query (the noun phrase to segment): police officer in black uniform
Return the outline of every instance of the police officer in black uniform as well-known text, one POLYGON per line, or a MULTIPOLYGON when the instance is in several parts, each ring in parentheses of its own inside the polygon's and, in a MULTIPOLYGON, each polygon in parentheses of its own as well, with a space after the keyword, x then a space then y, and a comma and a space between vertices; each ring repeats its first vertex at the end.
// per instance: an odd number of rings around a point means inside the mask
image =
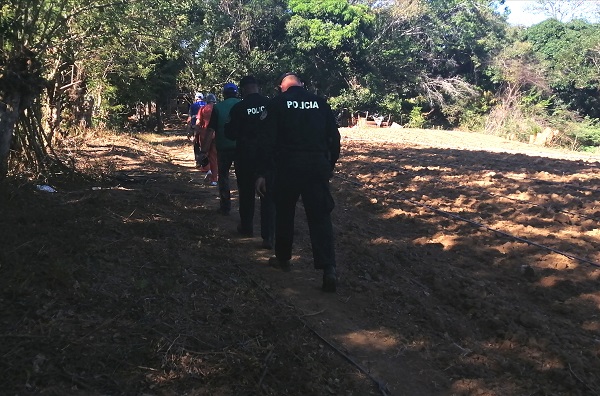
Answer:
MULTIPOLYGON (((257 176, 257 157, 258 137, 263 131, 263 124, 260 117, 269 99, 260 94, 257 80, 252 76, 246 76, 241 79, 239 86, 243 97, 242 101, 235 104, 231 109, 229 115, 229 120, 225 125, 225 134, 227 138, 236 141, 235 170, 239 194, 239 205, 240 223, 237 229, 240 234, 249 237, 253 236, 253 221, 255 205, 255 184, 257 176)), ((275 208, 271 194, 268 193, 261 197, 261 208, 260 206, 262 247, 266 249, 272 249, 274 237, 275 208)), ((268 183, 272 182, 271 177, 267 177, 268 183)))
MULTIPOLYGON (((334 202, 330 192, 329 183, 336 162, 340 154, 340 136, 334 116, 326 100, 311 93, 304 89, 302 81, 296 73, 285 73, 279 80, 279 86, 282 93, 271 100, 261 116, 265 123, 265 133, 262 137, 259 148, 259 175, 270 169, 275 170, 274 194, 276 217, 275 257, 269 260, 270 265, 289 271, 292 251, 295 210, 297 201, 301 195, 307 218, 315 268, 324 270, 322 289, 327 292, 335 292, 337 284, 336 268, 332 224, 330 214, 334 207, 334 202)), ((265 178, 258 177, 256 187, 258 194, 264 194, 268 187, 265 178)))

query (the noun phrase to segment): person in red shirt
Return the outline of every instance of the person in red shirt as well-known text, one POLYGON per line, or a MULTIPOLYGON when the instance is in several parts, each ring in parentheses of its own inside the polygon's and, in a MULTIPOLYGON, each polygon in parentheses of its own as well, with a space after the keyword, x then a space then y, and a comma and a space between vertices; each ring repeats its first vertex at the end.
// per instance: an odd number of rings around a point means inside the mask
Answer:
POLYGON ((200 169, 207 172, 207 179, 209 179, 212 186, 217 185, 218 179, 218 169, 216 145, 214 141, 214 132, 211 132, 211 136, 209 136, 207 128, 211 118, 213 107, 216 102, 216 96, 213 94, 208 94, 206 97, 207 104, 198 110, 197 117, 196 116, 198 125, 196 138, 198 139, 201 149, 196 158, 197 166, 201 166, 204 158, 208 157, 208 164, 200 169))

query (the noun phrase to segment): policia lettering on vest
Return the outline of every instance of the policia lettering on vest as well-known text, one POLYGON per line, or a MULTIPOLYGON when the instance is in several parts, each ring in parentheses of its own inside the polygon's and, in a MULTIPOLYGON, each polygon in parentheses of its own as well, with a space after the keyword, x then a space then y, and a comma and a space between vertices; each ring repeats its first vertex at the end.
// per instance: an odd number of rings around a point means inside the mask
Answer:
POLYGON ((326 100, 311 93, 304 89, 301 79, 294 73, 286 73, 279 80, 281 94, 270 100, 260 117, 264 124, 264 133, 259 136, 258 157, 258 178, 256 184, 258 194, 263 195, 273 190, 276 211, 275 244, 275 256, 268 261, 271 265, 289 271, 292 252, 295 211, 300 196, 306 212, 315 269, 323 269, 323 280, 322 289, 327 292, 336 292, 337 280, 331 212, 335 206, 330 192, 329 181, 340 154, 340 136, 333 113, 326 100), (267 184, 264 176, 270 171, 274 172, 274 183, 272 187, 267 184))
POLYGON ((261 107, 257 107, 247 108, 247 115, 260 115, 264 110, 265 106, 259 106, 261 107))
POLYGON ((315 101, 310 102, 310 101, 303 102, 293 101, 287 101, 287 108, 289 109, 293 108, 294 109, 302 109, 300 110, 309 109, 319 109, 318 103, 315 101))

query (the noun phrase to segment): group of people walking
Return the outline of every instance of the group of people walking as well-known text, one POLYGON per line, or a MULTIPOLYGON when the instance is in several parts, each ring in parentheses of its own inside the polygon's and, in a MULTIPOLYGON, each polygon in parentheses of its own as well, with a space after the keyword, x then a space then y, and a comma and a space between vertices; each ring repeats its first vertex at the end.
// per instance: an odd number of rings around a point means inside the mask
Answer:
POLYGON ((306 90, 300 77, 295 73, 285 73, 276 81, 280 94, 270 99, 260 93, 258 81, 252 76, 243 77, 238 86, 229 82, 222 87, 223 101, 217 102, 213 95, 207 95, 206 103, 193 106, 204 97, 198 98, 190 108, 189 124, 195 126, 194 151, 197 165, 211 173, 211 184, 218 185, 220 202, 219 213, 229 215, 231 208, 231 195, 229 181, 229 171, 233 163, 238 186, 240 223, 237 228, 239 234, 250 237, 254 235, 255 194, 259 194, 261 205, 261 226, 262 248, 275 250, 275 255, 268 260, 271 266, 287 271, 291 269, 295 211, 300 196, 306 212, 315 268, 323 271, 322 289, 327 292, 336 292, 337 278, 331 212, 335 206, 328 183, 340 154, 340 134, 332 111, 326 100, 306 90))

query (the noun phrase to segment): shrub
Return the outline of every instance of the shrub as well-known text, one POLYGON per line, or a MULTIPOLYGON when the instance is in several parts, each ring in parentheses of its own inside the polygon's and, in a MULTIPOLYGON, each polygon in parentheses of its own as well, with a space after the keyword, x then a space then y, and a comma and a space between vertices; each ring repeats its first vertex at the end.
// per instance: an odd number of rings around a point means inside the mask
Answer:
POLYGON ((409 114, 409 120, 407 124, 408 128, 421 128, 425 127, 427 122, 422 112, 422 107, 420 106, 414 106, 411 110, 409 114))
POLYGON ((595 150, 600 146, 600 126, 597 122, 593 122, 587 119, 582 122, 576 125, 568 135, 570 135, 581 149, 586 151, 595 150))

